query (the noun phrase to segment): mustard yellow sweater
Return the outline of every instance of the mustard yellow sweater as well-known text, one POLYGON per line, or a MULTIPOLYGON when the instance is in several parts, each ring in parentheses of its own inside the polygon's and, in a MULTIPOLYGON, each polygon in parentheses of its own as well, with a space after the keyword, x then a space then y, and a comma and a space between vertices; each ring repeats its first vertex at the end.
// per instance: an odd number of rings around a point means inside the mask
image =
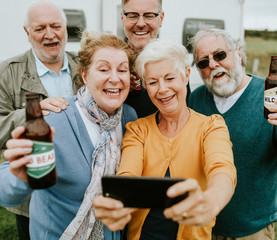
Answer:
MULTIPOLYGON (((223 173, 229 176, 233 181, 234 187, 236 183, 236 170, 233 161, 232 145, 229 139, 229 132, 222 117, 218 115, 205 116, 190 109, 190 116, 187 122, 183 128, 177 135, 172 138, 165 137, 160 132, 156 123, 155 114, 137 120, 126 125, 126 132, 123 141, 121 162, 117 175, 164 177, 167 169, 169 168, 171 177, 190 178, 196 179, 203 190, 205 190, 209 179, 214 175, 219 173, 223 173)), ((205 227, 197 227, 180 225, 178 230, 177 239, 188 240, 205 240, 211 239, 211 230, 214 224, 215 220, 205 227)), ((136 240, 140 238, 141 230, 149 209, 142 209, 133 213, 131 222, 128 225, 127 236, 128 240, 136 240)))

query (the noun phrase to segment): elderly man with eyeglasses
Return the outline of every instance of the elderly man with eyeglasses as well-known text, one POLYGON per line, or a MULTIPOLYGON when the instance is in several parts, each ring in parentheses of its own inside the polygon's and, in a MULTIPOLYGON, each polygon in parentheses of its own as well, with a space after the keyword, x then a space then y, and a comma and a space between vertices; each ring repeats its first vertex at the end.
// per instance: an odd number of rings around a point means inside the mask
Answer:
MULTIPOLYGON (((153 39, 157 38, 164 19, 164 13, 162 10, 162 0, 122 0, 122 4, 121 19, 125 34, 126 40, 129 45, 135 52, 140 53, 147 44, 153 39)), ((131 86, 132 91, 130 92, 128 97, 126 103, 131 106, 136 110, 138 117, 145 117, 152 114, 156 112, 157 110, 156 106, 152 103, 148 95, 146 90, 142 87, 138 76, 134 73, 132 77, 131 86)), ((190 88, 188 83, 187 88, 187 97, 190 92, 190 88)))
POLYGON ((255 240, 274 239, 275 234, 273 225, 277 218, 277 148, 276 144, 277 102, 273 105, 268 120, 263 117, 264 89, 264 79, 245 73, 246 59, 243 42, 235 40, 223 30, 212 29, 214 30, 202 29, 196 34, 192 40, 194 60, 205 84, 191 93, 188 102, 188 106, 197 111, 206 115, 219 114, 224 118, 229 130, 231 140, 233 144, 234 162, 237 169, 237 187, 231 200, 218 216, 213 231, 213 240, 255 240))
POLYGON ((141 52, 144 47, 148 44, 151 39, 157 38, 160 28, 162 25, 164 17, 164 13, 162 10, 162 0, 122 0, 122 6, 121 19, 125 34, 128 40, 127 41, 130 46, 137 52, 141 52))

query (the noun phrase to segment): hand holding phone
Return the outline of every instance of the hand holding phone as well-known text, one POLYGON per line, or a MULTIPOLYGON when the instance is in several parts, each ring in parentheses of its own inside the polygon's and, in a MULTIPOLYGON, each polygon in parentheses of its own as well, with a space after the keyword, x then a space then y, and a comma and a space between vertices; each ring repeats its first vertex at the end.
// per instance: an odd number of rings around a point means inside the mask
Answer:
POLYGON ((183 181, 186 179, 178 178, 171 178, 167 177, 163 178, 151 177, 139 177, 117 176, 103 176, 102 179, 103 196, 110 197, 122 201, 125 207, 145 208, 149 208, 164 209, 169 207, 179 202, 187 197, 187 193, 183 195, 173 198, 169 198, 166 194, 168 188, 178 182, 183 181))

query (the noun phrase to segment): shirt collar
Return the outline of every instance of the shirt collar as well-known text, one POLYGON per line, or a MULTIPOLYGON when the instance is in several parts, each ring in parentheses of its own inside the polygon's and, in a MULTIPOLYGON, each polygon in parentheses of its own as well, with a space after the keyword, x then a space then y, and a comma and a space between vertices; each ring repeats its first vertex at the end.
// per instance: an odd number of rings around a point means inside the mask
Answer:
MULTIPOLYGON (((41 77, 49 72, 51 72, 51 70, 44 65, 38 58, 35 54, 33 50, 32 51, 32 52, 35 58, 36 67, 37 71, 39 77, 41 77)), ((69 75, 70 73, 70 72, 69 68, 67 55, 64 52, 63 62, 63 66, 61 70, 59 71, 66 71, 69 75)))

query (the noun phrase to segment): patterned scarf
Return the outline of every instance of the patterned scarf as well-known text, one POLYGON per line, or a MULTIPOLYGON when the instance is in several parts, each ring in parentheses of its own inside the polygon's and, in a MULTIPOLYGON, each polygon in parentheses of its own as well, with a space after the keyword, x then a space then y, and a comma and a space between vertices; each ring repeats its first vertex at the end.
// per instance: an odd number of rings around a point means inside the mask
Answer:
POLYGON ((119 165, 120 157, 120 148, 122 140, 120 136, 121 128, 120 124, 122 111, 122 106, 119 108, 110 116, 99 108, 93 99, 88 89, 84 86, 77 92, 77 97, 82 110, 90 121, 100 126, 100 137, 92 155, 92 177, 89 185, 87 188, 81 205, 76 216, 69 225, 59 240, 99 240, 104 239, 103 232, 103 224, 99 219, 95 219, 93 205, 92 207, 92 202, 95 196, 101 194, 101 177, 104 175, 115 175, 119 165))

